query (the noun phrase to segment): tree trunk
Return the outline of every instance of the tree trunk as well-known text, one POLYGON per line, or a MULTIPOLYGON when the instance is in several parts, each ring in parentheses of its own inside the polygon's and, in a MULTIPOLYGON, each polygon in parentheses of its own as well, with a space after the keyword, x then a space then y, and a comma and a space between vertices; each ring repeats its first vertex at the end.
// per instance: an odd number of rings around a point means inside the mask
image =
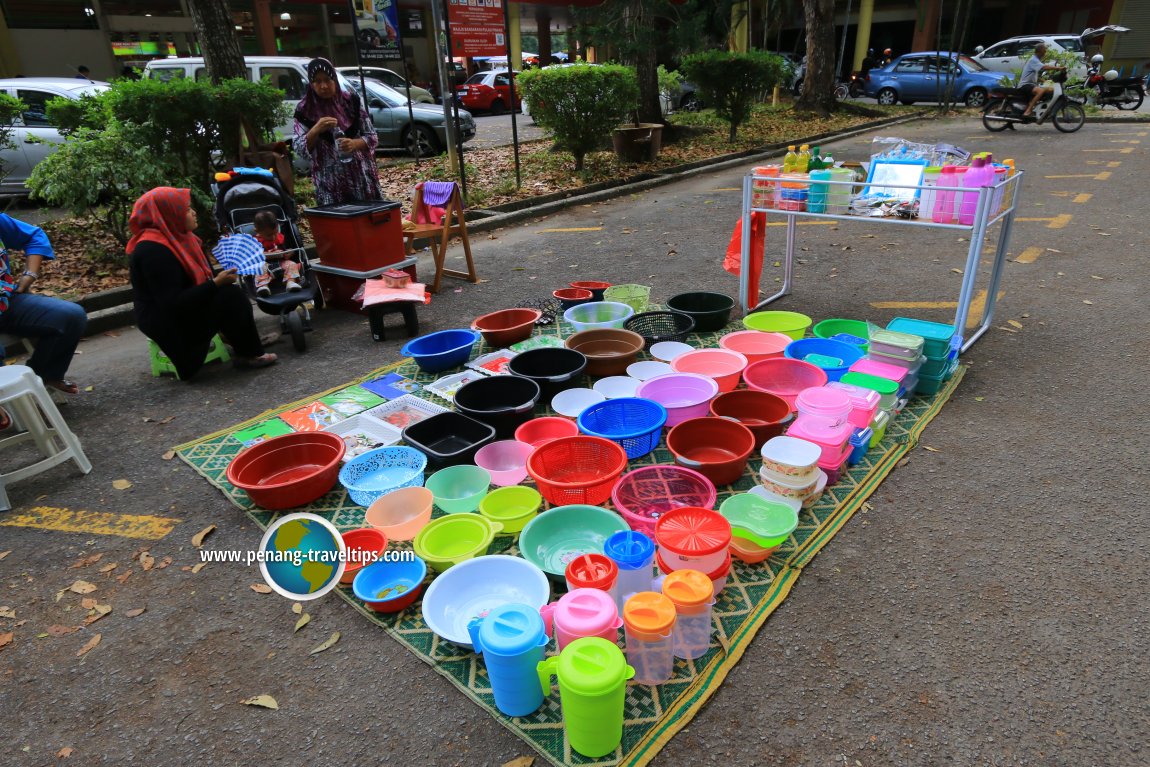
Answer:
MULTIPOLYGON (((656 123, 663 124, 657 69, 657 51, 655 46, 643 46, 626 63, 635 67, 639 90, 639 102, 637 106, 637 122, 656 123)), ((643 0, 631 0, 625 14, 625 23, 629 31, 628 39, 635 40, 640 39, 645 30, 656 23, 656 19, 645 11, 643 0)))
POLYGON ((800 96, 794 107, 799 111, 813 111, 821 117, 827 117, 834 112, 837 106, 834 96, 835 66, 834 41, 834 0, 803 0, 806 34, 806 68, 800 96))
POLYGON ((207 74, 214 84, 218 84, 221 80, 239 78, 248 78, 248 73, 226 0, 188 0, 189 9, 191 13, 197 40, 204 57, 207 74))

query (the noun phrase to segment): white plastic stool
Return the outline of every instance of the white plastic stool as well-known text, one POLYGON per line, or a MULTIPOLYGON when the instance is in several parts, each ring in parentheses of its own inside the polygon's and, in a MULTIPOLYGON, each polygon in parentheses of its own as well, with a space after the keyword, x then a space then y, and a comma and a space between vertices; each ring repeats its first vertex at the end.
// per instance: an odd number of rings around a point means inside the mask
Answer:
POLYGON ((36 474, 71 459, 84 474, 90 473, 92 467, 74 433, 70 430, 40 379, 29 367, 18 365, 0 366, 0 406, 7 410, 17 424, 27 431, 0 440, 0 450, 30 440, 34 441, 44 458, 29 466, 0 474, 0 510, 11 509, 7 494, 7 485, 36 474))

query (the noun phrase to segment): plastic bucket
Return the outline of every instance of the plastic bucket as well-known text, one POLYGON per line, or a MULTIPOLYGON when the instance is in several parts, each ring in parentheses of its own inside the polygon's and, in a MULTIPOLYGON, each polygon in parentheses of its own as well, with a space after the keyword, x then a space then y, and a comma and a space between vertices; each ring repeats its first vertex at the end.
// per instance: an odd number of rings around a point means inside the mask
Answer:
POLYGON ((695 321, 695 332, 710 332, 719 330, 726 326, 729 321, 731 312, 735 305, 735 300, 726 294, 714 292, 696 291, 678 294, 668 299, 666 308, 690 315, 695 321))
POLYGON ((532 418, 534 407, 540 397, 540 387, 534 380, 514 375, 499 375, 481 378, 465 384, 455 393, 454 404, 459 411, 494 428, 498 438, 511 439, 518 426, 532 418))
POLYGON ((548 402, 556 394, 576 385, 587 366, 587 359, 581 352, 571 349, 559 347, 548 347, 524 351, 511 359, 507 368, 511 374, 531 379, 537 383, 540 389, 540 398, 548 402))

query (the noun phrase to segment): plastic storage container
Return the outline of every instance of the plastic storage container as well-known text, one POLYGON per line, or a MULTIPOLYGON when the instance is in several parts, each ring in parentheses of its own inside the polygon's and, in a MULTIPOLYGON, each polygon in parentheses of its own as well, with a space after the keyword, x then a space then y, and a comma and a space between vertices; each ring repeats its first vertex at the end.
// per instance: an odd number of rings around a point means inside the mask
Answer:
POLYGON ((841 456, 853 430, 853 425, 845 421, 835 423, 818 417, 804 416, 796 419, 788 429, 788 436, 806 440, 818 445, 821 449, 820 462, 836 460, 841 456))
POLYGON ((762 209, 775 209, 776 203, 779 176, 781 168, 777 165, 769 165, 754 168, 753 172, 754 176, 752 180, 752 207, 762 209))
POLYGON ((633 594, 626 602, 623 609, 623 618, 625 633, 626 655, 628 662, 635 670, 634 682, 647 685, 657 685, 667 681, 672 677, 674 669, 674 640, 673 633, 677 615, 674 603, 664 595, 649 590, 633 594))
POLYGON ((809 176, 812 182, 809 190, 807 210, 812 213, 826 213, 828 192, 829 186, 826 182, 833 178, 830 169, 810 171, 809 176))
POLYGON ((307 217, 316 246, 318 259, 325 265, 358 271, 365 271, 393 265, 404 260, 406 255, 402 227, 400 202, 382 200, 378 201, 354 201, 304 209, 303 213, 307 217))
POLYGON ((819 446, 809 441, 792 436, 779 436, 767 441, 761 448, 762 468, 775 475, 803 480, 809 480, 814 474, 821 452, 819 446))
POLYGON ((884 410, 880 410, 877 414, 871 426, 873 433, 870 443, 870 447, 874 447, 878 445, 884 437, 888 426, 892 417, 889 411, 884 410))
POLYGON ((621 649, 615 644, 599 638, 584 638, 572 642, 564 651, 541 662, 537 667, 539 682, 545 695, 550 693, 552 674, 558 678, 562 718, 568 742, 573 751, 588 757, 602 757, 612 752, 621 744, 627 680, 633 677, 635 671, 627 662, 621 649))
POLYGON ((656 524, 655 539, 661 559, 673 570, 689 569, 707 573, 722 567, 727 554, 726 550, 731 538, 731 525, 722 515, 713 510, 694 507, 682 507, 671 511, 661 517, 656 524))
POLYGON ((649 591, 652 585, 655 544, 649 536, 639 531, 621 531, 609 537, 604 545, 604 555, 615 564, 618 572, 615 593, 617 603, 622 614, 624 604, 632 594, 649 591))
POLYGON ((942 167, 937 183, 938 187, 950 187, 951 189, 937 189, 935 193, 934 202, 931 219, 935 223, 952 224, 958 224, 956 197, 959 193, 952 188, 962 186, 955 166, 948 165, 942 167))
POLYGON ((870 374, 855 372, 849 372, 843 376, 841 383, 846 383, 861 388, 873 390, 879 394, 879 410, 892 410, 896 403, 899 384, 889 379, 870 374))
POLYGON ((908 373, 907 369, 890 363, 868 358, 863 358, 851 365, 849 372, 857 372, 888 379, 901 385, 908 373))
POLYGON ((840 381, 829 383, 826 387, 844 392, 850 399, 852 408, 847 420, 857 428, 865 428, 869 426, 880 404, 881 396, 876 391, 848 383, 840 381))
POLYGON ((932 219, 937 191, 935 189, 939 182, 942 170, 941 166, 932 166, 924 169, 922 184, 925 188, 919 192, 919 219, 925 221, 932 219))
POLYGON ((468 625, 473 647, 484 659, 496 707, 507 716, 525 716, 537 710, 543 703, 543 692, 538 682, 537 668, 544 658, 548 638, 543 621, 537 610, 528 605, 513 603, 493 608, 486 616, 472 620, 468 625))
POLYGON ((565 571, 565 578, 568 590, 573 591, 577 589, 595 589, 609 594, 618 606, 617 587, 619 572, 617 565, 610 558, 603 554, 589 553, 578 556, 569 563, 565 571))
POLYGON ((577 639, 588 637, 598 637, 614 643, 618 640, 618 630, 622 625, 614 599, 608 592, 590 588, 581 588, 570 591, 554 603, 542 607, 540 612, 548 632, 554 632, 558 649, 562 651, 566 646, 577 639))
POLYGON ((887 328, 889 330, 917 335, 924 339, 923 352, 928 358, 936 359, 947 355, 950 351, 951 340, 954 335, 954 329, 953 325, 909 318, 897 317, 889 322, 887 328))
POLYGON ((871 335, 869 348, 871 354, 877 354, 885 357, 908 361, 915 361, 922 353, 925 339, 921 336, 887 329, 875 329, 871 335))
POLYGON ((676 621, 673 633, 675 657, 689 660, 701 657, 709 650, 712 625, 712 609, 714 602, 713 584, 706 574, 695 570, 685 569, 671 572, 663 579, 662 592, 676 607, 676 621))
POLYGON ((403 441, 427 455, 427 468, 432 471, 448 467, 472 462, 478 450, 495 439, 496 433, 492 426, 456 412, 447 412, 433 415, 403 429, 403 441))
POLYGON ((853 409, 852 401, 846 393, 826 386, 809 388, 800 392, 796 399, 796 407, 800 417, 807 416, 813 416, 825 419, 835 424, 841 424, 847 420, 853 409))
POLYGON ((862 429, 856 428, 852 434, 849 440, 851 447, 847 462, 852 466, 857 465, 866 455, 869 449, 871 439, 873 438, 874 432, 870 427, 862 429))

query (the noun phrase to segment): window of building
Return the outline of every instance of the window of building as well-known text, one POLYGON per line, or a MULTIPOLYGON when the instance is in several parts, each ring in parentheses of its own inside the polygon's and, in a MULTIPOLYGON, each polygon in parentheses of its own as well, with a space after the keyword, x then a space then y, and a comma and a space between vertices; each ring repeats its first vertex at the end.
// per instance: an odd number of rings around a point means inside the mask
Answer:
POLYGON ((8 27, 13 29, 99 29, 95 11, 88 0, 0 0, 0 4, 8 27))

